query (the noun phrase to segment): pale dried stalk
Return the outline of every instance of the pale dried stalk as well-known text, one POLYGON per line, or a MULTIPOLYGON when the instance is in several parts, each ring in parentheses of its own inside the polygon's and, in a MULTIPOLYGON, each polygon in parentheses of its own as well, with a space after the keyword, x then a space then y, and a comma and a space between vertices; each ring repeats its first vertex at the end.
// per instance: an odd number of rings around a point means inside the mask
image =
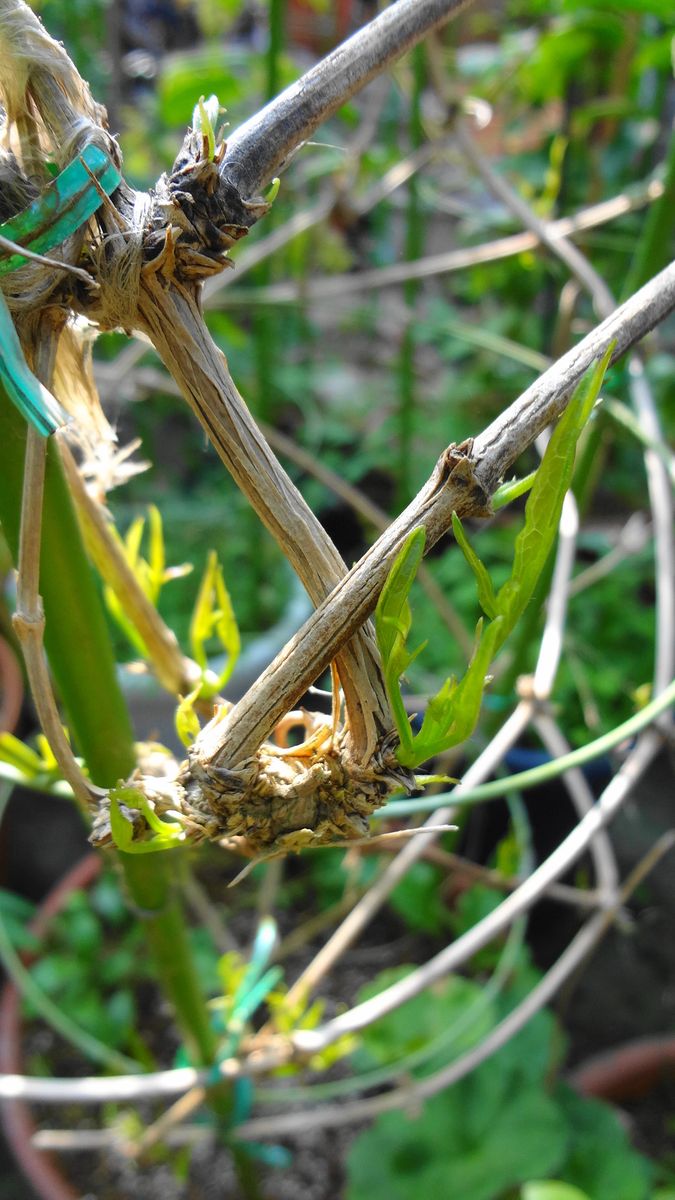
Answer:
MULTIPOLYGON (((321 482, 353 508, 368 523, 381 532, 387 528, 390 522, 388 515, 358 488, 343 479, 310 453, 280 431, 261 423, 261 428, 274 448, 321 482)), ((428 568, 422 563, 418 569, 417 580, 459 646, 468 658, 472 650, 473 642, 461 618, 428 568)))
MULTIPOLYGON (((314 603, 319 606, 344 575, 346 567, 328 535, 277 461, 233 383, 225 359, 208 334, 193 294, 176 286, 168 288, 152 287, 146 280, 139 302, 139 317, 163 361, 205 429, 218 454, 268 530, 282 548, 314 603)), ((340 647, 324 663, 326 667, 335 657, 349 715, 349 724, 355 758, 367 762, 391 724, 374 637, 370 629, 357 630, 349 646, 340 647)), ((268 726, 257 739, 255 751, 273 726, 268 726)), ((294 706, 290 704, 282 706, 279 717, 294 706)))
MULTIPOLYGON (((260 421, 258 427, 273 448, 320 482, 342 499, 369 524, 379 531, 384 531, 390 523, 388 515, 359 489, 345 480, 309 452, 286 435, 272 426, 260 421)), ((421 564, 418 571, 417 580, 462 650, 469 656, 472 649, 473 643, 461 619, 433 575, 425 565, 421 564)), ((136 373, 134 381, 138 389, 161 390, 183 395, 173 379, 157 369, 147 368, 136 373)))
POLYGON ((538 868, 486 918, 409 975, 376 996, 328 1022, 315 1031, 296 1031, 292 1040, 298 1050, 311 1054, 316 1053, 346 1034, 354 1033, 393 1010, 460 966, 507 928, 517 916, 530 909, 551 883, 559 879, 583 854, 601 829, 605 828, 625 802, 633 788, 662 745, 662 738, 653 730, 648 730, 593 808, 538 868))
MULTIPOLYGON (((493 771, 520 736, 540 708, 546 703, 555 678, 562 650, 562 638, 566 607, 566 599, 572 565, 576 526, 576 510, 572 498, 568 495, 561 522, 563 535, 557 552, 551 603, 549 607, 534 676, 521 682, 521 702, 469 770, 453 794, 458 797, 478 779, 493 771)), ((295 1001, 308 995, 376 913, 412 864, 422 853, 431 839, 431 835, 417 840, 404 849, 378 880, 370 891, 356 906, 304 971, 290 990, 289 996, 295 1001)), ((427 824, 440 820, 450 819, 452 808, 443 807, 428 818, 427 824)), ((605 872, 606 856, 601 866, 601 878, 606 883, 610 880, 611 867, 605 872)))
MULTIPOLYGON (((136 1075, 78 1079, 35 1079, 19 1075, 0 1076, 0 1096, 60 1104, 75 1103, 92 1104, 110 1101, 130 1102, 179 1094, 210 1079, 210 1071, 191 1068, 176 1068, 140 1076, 136 1075)), ((529 907, 548 885, 563 874, 584 851, 601 826, 606 825, 620 808, 662 744, 660 735, 651 729, 645 734, 601 797, 594 809, 555 852, 556 860, 553 865, 550 859, 537 870, 538 879, 532 887, 532 877, 512 895, 517 912, 529 907)), ((284 1041, 252 1052, 246 1061, 230 1059, 221 1064, 221 1075, 228 1079, 265 1073, 287 1061, 293 1048, 284 1041)), ((511 911, 504 922, 493 918, 503 917, 501 909, 492 914, 492 930, 477 945, 474 930, 463 936, 459 960, 464 961, 500 932, 516 913, 511 911)), ((301 1031, 291 1038, 301 1055, 316 1051, 305 1044, 309 1031, 301 1031)), ((334 1041, 334 1022, 330 1022, 320 1030, 314 1031, 323 1045, 334 1041), (330 1030, 328 1042, 323 1042, 323 1035, 330 1030)), ((658 853, 655 846, 644 861, 651 867, 658 853)), ((660 843, 661 851, 668 849, 672 843, 668 840, 660 843)), ((636 886, 633 872, 627 884, 636 886)), ((606 920, 608 913, 597 915, 606 920)), ((430 979, 420 986, 428 986, 430 979)))
POLYGON ((228 142, 228 154, 221 167, 221 180, 245 199, 253 197, 282 169, 299 146, 346 101, 410 48, 455 16, 466 6, 468 0, 398 0, 396 6, 388 8, 342 44, 232 134, 228 142))
MULTIPOLYGON (((335 932, 322 947, 289 989, 286 999, 289 1007, 305 1001, 365 927, 374 917, 413 863, 423 854, 426 847, 433 839, 433 834, 424 834, 417 837, 401 851, 355 906, 335 932)), ((484 781, 496 770, 506 754, 522 735, 530 721, 533 709, 533 700, 522 700, 482 753, 470 767, 453 794, 459 798, 463 792, 484 781)), ((427 823, 451 820, 455 812, 451 805, 444 805, 434 813, 427 823)))
MULTIPOLYGON (((419 1081, 407 1082, 380 1095, 338 1104, 316 1105, 311 1109, 252 1118, 239 1127, 241 1135, 250 1138, 263 1138, 290 1135, 313 1128, 333 1128, 371 1119, 383 1113, 403 1108, 415 1110, 423 1101, 439 1093, 468 1075, 514 1037, 558 992, 567 980, 573 978, 617 916, 621 906, 652 868, 672 847, 674 840, 672 833, 667 833, 631 874, 612 908, 597 914, 584 925, 557 961, 521 1002, 471 1050, 431 1075, 419 1081)), ((187 1143, 194 1135, 193 1126, 183 1131, 187 1143)))
MULTIPOLYGON (((673 501, 668 468, 662 457, 648 445, 644 452, 644 458, 654 526, 656 565, 656 623, 654 685, 656 694, 663 691, 672 678, 675 661, 675 554, 672 537, 673 501)), ((462 121, 456 123, 457 138, 465 155, 484 180, 488 187, 556 257, 560 259, 591 298, 596 312, 602 318, 608 318, 616 309, 616 301, 604 280, 579 249, 565 238, 552 239, 546 223, 541 221, 528 205, 494 169, 476 145, 462 121)), ((648 443, 659 445, 664 439, 659 417, 642 361, 634 354, 629 361, 629 386, 634 408, 648 443)))
MULTIPOLYGON (((598 902, 610 907, 615 902, 619 881, 619 873, 610 837, 603 828, 590 845, 590 852, 595 870, 598 902)), ((592 790, 583 772, 579 767, 563 773, 562 779, 580 819, 594 807, 595 799, 592 790)), ((562 733, 556 721, 547 713, 534 715, 533 724, 544 746, 553 758, 557 758, 570 752, 570 745, 562 733)))
MULTIPOLYGON (((660 694, 672 679, 675 665, 675 545, 673 541, 673 495, 667 465, 657 451, 648 447, 643 454, 653 518, 655 554, 656 625, 654 659, 654 694, 660 694)), ((636 415, 649 440, 658 444, 665 440, 655 403, 642 361, 637 355, 631 358, 629 365, 629 388, 636 415)), ((663 728, 669 723, 672 729, 672 718, 667 716, 660 722, 663 728)))
MULTIPOLYGON (((467 1073, 502 1045, 542 1006, 549 1001, 562 982, 572 975, 600 934, 600 923, 604 931, 631 893, 665 853, 671 849, 675 840, 673 832, 663 836, 631 873, 622 886, 616 905, 592 918, 533 992, 480 1046, 423 1082, 436 1091, 448 1086, 467 1073)), ((0 1096, 61 1104, 77 1103, 94 1104, 112 1099, 131 1102, 151 1097, 166 1097, 183 1091, 207 1078, 208 1072, 186 1067, 140 1076, 116 1076, 104 1079, 89 1077, 82 1079, 39 1079, 16 1075, 0 1076, 0 1096)), ((299 1125, 281 1126, 286 1117, 255 1118, 245 1126, 249 1135, 262 1137, 294 1132, 296 1128, 307 1128, 310 1121, 327 1126, 343 1124, 373 1116, 389 1107, 401 1107, 401 1093, 396 1094, 396 1101, 389 1101, 392 1092, 376 1098, 382 1106, 373 1111, 348 1104, 316 1106, 311 1110, 296 1114, 299 1125)), ((283 1062, 283 1055, 269 1056, 255 1054, 245 1064, 231 1061, 224 1065, 223 1074, 232 1078, 244 1074, 257 1074, 283 1062)), ((661 740, 649 733, 651 747, 638 747, 631 757, 631 769, 636 756, 640 758, 640 767, 644 769, 661 740)), ((631 779, 622 781, 623 800, 640 775, 630 770, 631 779)))
MULTIPOLYGON (((356 273, 337 279, 315 277, 301 283, 284 282, 256 289, 240 289, 239 284, 242 275, 298 235, 321 221, 331 210, 333 203, 327 199, 289 219, 285 224, 235 258, 235 273, 207 279, 202 292, 205 308, 258 303, 290 303, 350 294, 354 291, 391 286, 411 278, 425 278, 512 256, 540 245, 536 234, 522 233, 463 250, 447 252, 408 263, 356 273)), ((652 180, 629 192, 589 207, 573 215, 547 224, 549 236, 554 239, 597 227, 651 203, 663 194, 663 184, 658 180, 652 180)), ((121 352, 112 364, 96 363, 97 379, 107 387, 118 387, 148 351, 149 341, 144 334, 134 331, 137 340, 121 352)), ((387 176, 362 199, 354 200, 354 209, 360 214, 378 201, 387 176)), ((390 190, 409 177, 408 171, 401 171, 401 179, 391 179, 390 190)), ((413 155, 403 163, 417 165, 417 158, 413 155)), ((387 175, 393 176, 403 164, 397 164, 387 175)))

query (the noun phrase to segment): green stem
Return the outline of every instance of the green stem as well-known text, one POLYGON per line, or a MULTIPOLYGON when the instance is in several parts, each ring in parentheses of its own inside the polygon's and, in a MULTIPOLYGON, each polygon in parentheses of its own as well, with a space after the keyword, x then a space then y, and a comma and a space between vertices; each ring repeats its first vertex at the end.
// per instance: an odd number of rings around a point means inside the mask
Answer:
MULTIPOLYGON (((415 348, 414 311, 419 284, 411 278, 404 283, 404 298, 409 315, 402 339, 399 356, 398 446, 399 450, 398 485, 398 505, 401 509, 408 504, 413 494, 413 439, 416 392, 415 383, 415 348)), ((410 146, 413 151, 421 146, 424 136, 421 115, 421 102, 426 77, 424 48, 419 44, 412 52, 413 85, 409 120, 410 146)), ((424 235, 420 210, 418 177, 414 173, 408 183, 408 198, 406 214, 405 249, 405 261, 415 261, 423 253, 424 235)))
MULTIPOLYGON (((50 665, 66 711, 69 727, 96 783, 107 788, 128 777, 136 763, 131 723, 118 680, 103 609, 86 554, 55 441, 51 440, 48 450, 43 521, 40 588, 46 617, 45 643, 50 665)), ((160 983, 174 1008, 180 1029, 193 1056, 201 1063, 212 1063, 216 1045, 208 1023, 208 1013, 199 987, 184 920, 173 894, 176 860, 167 852, 144 857, 142 864, 132 856, 119 855, 133 904, 143 916, 160 983)), ((18 549, 26 424, 3 392, 0 396, 0 519, 15 562, 18 549)))
MULTIPOLYGON (((95 581, 81 542, 77 521, 66 484, 56 443, 51 439, 48 450, 43 521, 40 588, 46 617, 45 646, 54 678, 67 715, 68 723, 95 783, 107 788, 129 775, 136 763, 129 715, 117 681, 111 645, 95 581), (94 687, 96 700, 91 702, 94 687)), ((13 558, 17 562, 25 448, 25 423, 4 393, 0 393, 0 521, 13 558)))
POLYGON ((627 275, 622 295, 622 301, 631 296, 670 261, 673 229, 675 225, 675 131, 671 135, 665 159, 666 170, 663 194, 651 205, 627 275))
POLYGON ((210 1065, 214 1060, 217 1046, 216 1037, 209 1023, 209 1016, 196 971, 184 916, 178 901, 176 886, 180 851, 167 851, 141 857, 120 853, 119 858, 136 914, 143 922, 162 990, 173 1006, 190 1059, 197 1065, 210 1065))
POLYGON ((393 801, 373 813, 374 817, 387 819, 437 809, 446 802, 463 806, 472 805, 481 801, 500 798, 507 794, 535 787, 558 777, 569 770, 583 766, 643 731, 675 703, 675 680, 668 688, 637 713, 608 733, 567 754, 542 765, 508 777, 484 783, 455 797, 452 792, 439 794, 417 800, 393 801))

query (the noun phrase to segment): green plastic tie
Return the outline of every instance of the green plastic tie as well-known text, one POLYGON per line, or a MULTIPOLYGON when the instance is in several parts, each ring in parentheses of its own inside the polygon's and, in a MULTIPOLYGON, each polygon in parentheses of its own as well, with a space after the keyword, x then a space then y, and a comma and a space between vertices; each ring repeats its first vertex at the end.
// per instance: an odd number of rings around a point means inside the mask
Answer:
MULTIPOLYGON (((102 192, 109 196, 120 184, 123 178, 107 153, 94 144, 89 144, 27 208, 0 225, 0 235, 33 252, 42 254, 60 244, 79 229, 96 212, 103 202, 102 192)), ((0 250, 0 277, 24 266, 29 260, 17 253, 0 250)))
POLYGON ((51 392, 36 378, 27 365, 7 303, 0 291, 0 380, 10 399, 23 415, 43 436, 47 436, 66 423, 68 416, 51 392))
MULTIPOLYGON (((223 1081, 220 1069, 222 1062, 236 1053, 247 1021, 277 984, 283 973, 280 967, 266 968, 277 940, 277 926, 273 918, 265 917, 260 921, 255 937, 250 960, 243 978, 233 997, 232 1011, 226 1027, 227 1039, 207 1078, 207 1086, 214 1086, 223 1081)), ((232 1127, 243 1119, 234 1115, 228 1127, 232 1127)))
MULTIPOLYGON (((121 175, 108 155, 97 146, 90 144, 57 177, 29 207, 0 226, 1 235, 35 253, 43 253, 60 244, 79 229, 97 210, 103 202, 103 194, 108 195, 121 183, 121 175)), ((0 291, 0 380, 11 400, 29 423, 43 436, 49 436, 66 423, 68 416, 51 392, 34 376, 26 362, 7 303, 0 291)), ((0 249, 0 277, 23 267, 29 260, 19 253, 9 253, 0 249)))

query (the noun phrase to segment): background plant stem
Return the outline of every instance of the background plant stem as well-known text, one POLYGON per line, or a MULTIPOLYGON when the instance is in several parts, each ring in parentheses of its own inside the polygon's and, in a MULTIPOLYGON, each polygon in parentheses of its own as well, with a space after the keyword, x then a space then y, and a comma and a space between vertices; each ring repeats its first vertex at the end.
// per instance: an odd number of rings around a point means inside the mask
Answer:
POLYGON ((665 160, 666 173, 663 193, 649 208, 641 236, 638 242, 631 265, 627 274, 621 299, 626 299, 642 286, 650 278, 666 265, 670 258, 672 247, 672 236, 675 225, 675 130, 672 130, 665 160))
MULTIPOLYGON (((411 499, 414 492, 412 464, 413 460, 413 433, 416 398, 415 373, 415 306, 419 285, 415 279, 407 279, 404 285, 404 298, 409 314, 403 334, 399 358, 399 393, 398 428, 399 461, 398 478, 398 508, 403 508, 411 499)), ((414 152, 422 143, 421 101, 426 79, 426 63, 423 45, 417 45, 411 54, 412 76, 412 90, 409 122, 410 150, 414 152)), ((408 183, 405 238, 405 261, 415 261, 421 257, 424 249, 424 235, 420 212, 418 175, 413 174, 408 183)))

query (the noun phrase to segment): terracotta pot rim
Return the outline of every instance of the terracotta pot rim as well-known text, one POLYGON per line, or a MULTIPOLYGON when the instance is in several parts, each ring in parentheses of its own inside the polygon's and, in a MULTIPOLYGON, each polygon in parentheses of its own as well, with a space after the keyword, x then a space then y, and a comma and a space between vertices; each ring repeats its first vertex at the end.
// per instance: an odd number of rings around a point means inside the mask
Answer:
MULTIPOLYGON (((26 1178, 42 1200, 80 1200, 80 1193, 75 1191, 63 1175, 55 1158, 51 1155, 36 1148, 31 1141, 36 1129, 30 1107, 21 1099, 5 1099, 0 1105, 0 1119, 6 1139, 14 1157, 26 1178)), ((77 862, 47 895, 29 927, 37 936, 42 936, 55 916, 59 913, 73 892, 91 884, 101 871, 103 860, 98 854, 90 853, 77 862)), ((0 1072, 11 1074, 22 1074, 20 995, 14 984, 10 982, 4 986, 0 995, 0 1072)))
POLYGON ((669 1033, 632 1039, 591 1057, 574 1068, 567 1076, 567 1082, 581 1094, 613 1102, 618 1102, 640 1098, 657 1086, 663 1079, 675 1077, 675 1035, 669 1033))

